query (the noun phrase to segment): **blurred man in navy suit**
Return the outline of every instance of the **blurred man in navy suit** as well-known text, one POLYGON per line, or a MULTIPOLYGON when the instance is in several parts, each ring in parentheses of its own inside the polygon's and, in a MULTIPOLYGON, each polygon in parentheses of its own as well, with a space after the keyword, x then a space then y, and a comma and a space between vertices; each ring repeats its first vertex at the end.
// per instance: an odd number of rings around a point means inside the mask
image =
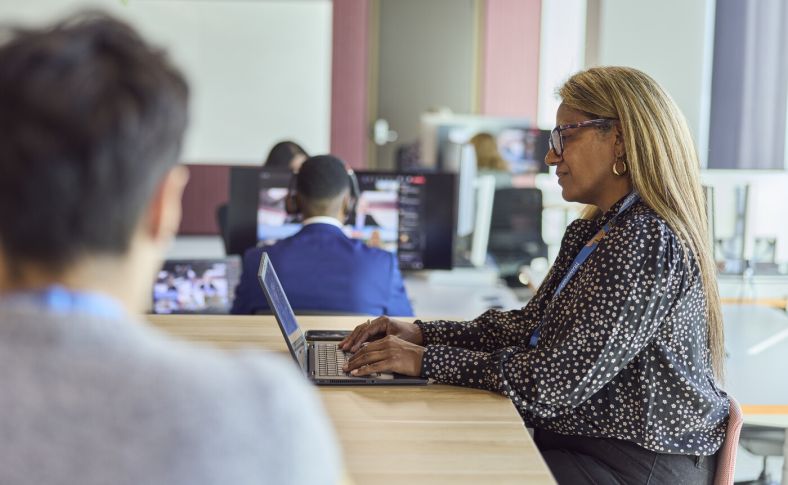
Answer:
POLYGON ((325 313, 412 316, 413 312, 404 287, 396 256, 384 250, 367 246, 364 242, 347 237, 341 229, 357 194, 351 194, 352 172, 348 172, 343 161, 330 155, 311 157, 301 166, 287 201, 290 212, 301 213, 304 227, 297 233, 270 246, 250 249, 245 253, 242 277, 237 289, 232 314, 251 314, 268 311, 268 306, 257 279, 257 273, 263 251, 267 252, 275 268, 293 309, 325 313))

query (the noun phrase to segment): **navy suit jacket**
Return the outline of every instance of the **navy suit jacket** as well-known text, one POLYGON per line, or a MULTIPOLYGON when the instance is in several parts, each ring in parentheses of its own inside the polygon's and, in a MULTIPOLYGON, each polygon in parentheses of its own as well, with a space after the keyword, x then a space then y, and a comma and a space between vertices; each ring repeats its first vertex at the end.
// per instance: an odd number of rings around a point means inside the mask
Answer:
POLYGON ((407 296, 399 269, 396 255, 381 249, 369 247, 361 241, 348 238, 339 227, 323 223, 305 225, 298 233, 271 246, 247 250, 244 256, 242 277, 236 291, 232 310, 233 314, 253 314, 270 310, 259 283, 257 274, 263 250, 268 253, 293 310, 375 315, 412 316, 413 312, 407 296))

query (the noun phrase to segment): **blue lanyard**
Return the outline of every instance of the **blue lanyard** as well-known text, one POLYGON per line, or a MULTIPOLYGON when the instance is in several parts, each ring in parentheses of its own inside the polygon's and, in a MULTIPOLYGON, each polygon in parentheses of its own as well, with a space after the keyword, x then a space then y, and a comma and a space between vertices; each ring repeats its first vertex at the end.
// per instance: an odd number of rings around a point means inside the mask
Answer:
MULTIPOLYGON (((638 192, 632 191, 625 199, 617 212, 595 235, 580 251, 574 259, 569 269, 560 282, 553 294, 553 299, 557 298, 569 282, 592 253, 598 246, 601 240, 605 238, 618 217, 625 211, 631 207, 639 198, 638 192)), ((536 347, 539 339, 544 320, 544 315, 542 320, 533 331, 529 341, 529 347, 536 347)))
POLYGON ((58 285, 54 285, 42 290, 16 293, 5 296, 0 299, 0 304, 9 303, 25 303, 44 308, 55 313, 69 314, 78 313, 83 313, 106 318, 117 318, 123 316, 125 312, 118 302, 111 298, 98 293, 80 292, 70 290, 58 285))

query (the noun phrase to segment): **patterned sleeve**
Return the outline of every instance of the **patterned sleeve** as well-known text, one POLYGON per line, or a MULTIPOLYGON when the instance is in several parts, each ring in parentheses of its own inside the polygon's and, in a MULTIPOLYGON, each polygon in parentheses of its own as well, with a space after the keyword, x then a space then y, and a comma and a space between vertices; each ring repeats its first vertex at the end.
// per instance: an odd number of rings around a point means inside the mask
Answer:
POLYGON ((442 345, 489 352, 505 347, 517 345, 529 337, 539 322, 558 282, 559 270, 569 264, 579 246, 583 243, 590 229, 588 221, 579 221, 572 222, 565 235, 561 249, 555 263, 536 293, 524 308, 518 310, 506 311, 489 310, 472 321, 461 322, 440 320, 427 322, 415 321, 422 331, 425 345, 442 345))
POLYGON ((489 310, 473 320, 463 322, 439 320, 428 322, 422 322, 418 320, 414 322, 421 328, 425 346, 440 345, 490 352, 496 349, 516 344, 529 336, 538 322, 536 316, 539 312, 535 309, 543 299, 535 296, 524 309, 505 311, 489 310))
POLYGON ((654 336, 661 322, 673 310, 673 304, 686 289, 684 253, 673 233, 664 225, 649 217, 637 217, 622 222, 613 229, 557 299, 548 307, 539 347, 530 350, 524 340, 494 350, 479 348, 471 350, 441 345, 429 345, 424 353, 422 375, 446 383, 481 388, 508 395, 523 413, 548 418, 564 414, 596 393, 633 359, 654 336))

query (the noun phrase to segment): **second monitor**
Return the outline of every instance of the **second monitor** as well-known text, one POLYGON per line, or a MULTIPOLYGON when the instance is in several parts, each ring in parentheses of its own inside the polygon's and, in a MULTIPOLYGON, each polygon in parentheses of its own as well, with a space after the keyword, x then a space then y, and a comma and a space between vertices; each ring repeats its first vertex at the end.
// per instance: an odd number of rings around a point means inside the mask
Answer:
MULTIPOLYGON (((356 206, 343 229, 349 237, 363 240, 371 245, 397 253, 400 268, 407 270, 426 269, 451 269, 456 215, 456 175, 447 173, 432 173, 424 174, 356 171, 360 191, 356 206)), ((283 202, 288 190, 290 173, 260 171, 257 210, 256 233, 258 242, 269 244, 294 234, 301 228, 301 224, 286 213, 283 202)))

